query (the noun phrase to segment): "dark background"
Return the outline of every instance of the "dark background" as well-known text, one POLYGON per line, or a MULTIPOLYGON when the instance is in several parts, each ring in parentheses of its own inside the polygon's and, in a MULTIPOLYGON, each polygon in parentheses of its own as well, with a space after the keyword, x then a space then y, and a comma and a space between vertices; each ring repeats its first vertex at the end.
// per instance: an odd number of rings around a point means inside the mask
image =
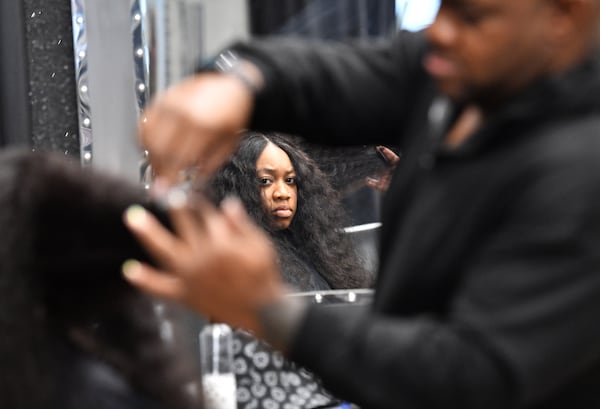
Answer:
POLYGON ((33 150, 62 152, 66 155, 79 157, 79 146, 72 35, 70 1, 66 0, 0 0, 0 146, 19 145, 29 146, 33 150))

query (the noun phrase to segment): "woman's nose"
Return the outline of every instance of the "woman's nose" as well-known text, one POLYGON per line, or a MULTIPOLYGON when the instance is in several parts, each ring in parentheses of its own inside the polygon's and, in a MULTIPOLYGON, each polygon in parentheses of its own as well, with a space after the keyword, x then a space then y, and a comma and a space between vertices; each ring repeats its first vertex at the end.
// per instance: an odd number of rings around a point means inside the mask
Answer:
POLYGON ((274 192, 274 197, 281 200, 284 199, 288 199, 290 196, 289 189, 285 184, 281 183, 282 184, 277 184, 277 185, 274 192))

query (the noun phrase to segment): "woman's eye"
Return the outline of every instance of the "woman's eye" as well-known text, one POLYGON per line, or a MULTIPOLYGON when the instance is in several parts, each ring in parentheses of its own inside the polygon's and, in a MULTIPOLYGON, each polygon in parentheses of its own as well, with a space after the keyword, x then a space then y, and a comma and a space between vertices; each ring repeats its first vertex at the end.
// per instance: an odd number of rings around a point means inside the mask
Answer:
POLYGON ((267 185, 271 183, 271 180, 268 178, 260 178, 259 180, 260 184, 265 185, 267 185))
POLYGON ((296 178, 294 177, 288 177, 290 178, 286 178, 286 183, 289 184, 295 184, 296 182, 296 178))

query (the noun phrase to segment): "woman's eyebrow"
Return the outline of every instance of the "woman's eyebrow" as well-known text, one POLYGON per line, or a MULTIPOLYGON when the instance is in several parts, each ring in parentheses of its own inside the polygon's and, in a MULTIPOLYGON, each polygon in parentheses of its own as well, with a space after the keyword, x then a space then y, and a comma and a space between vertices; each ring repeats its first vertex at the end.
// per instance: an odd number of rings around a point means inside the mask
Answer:
MULTIPOLYGON (((264 168, 259 168, 258 167, 257 172, 262 172, 266 173, 273 174, 277 173, 277 170, 273 168, 267 167, 262 167, 264 168)), ((293 168, 289 168, 289 169, 284 171, 287 176, 287 174, 296 173, 295 169, 293 168)))

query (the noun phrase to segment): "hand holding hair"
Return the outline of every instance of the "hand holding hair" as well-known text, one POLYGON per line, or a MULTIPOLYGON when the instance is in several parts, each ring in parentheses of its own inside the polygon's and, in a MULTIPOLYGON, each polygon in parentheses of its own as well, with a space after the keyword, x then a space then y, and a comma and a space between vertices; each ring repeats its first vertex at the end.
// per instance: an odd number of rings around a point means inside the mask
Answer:
POLYGON ((219 210, 201 198, 194 204, 194 210, 188 206, 172 207, 170 211, 175 233, 170 232, 147 211, 139 206, 131 206, 124 215, 125 223, 161 267, 159 269, 131 260, 124 264, 123 271, 126 278, 135 285, 153 294, 186 304, 194 310, 214 320, 245 328, 261 336, 264 330, 260 325, 258 314, 264 306, 279 302, 285 294, 285 289, 280 277, 272 244, 263 232, 251 222, 238 199, 226 199, 219 210))
POLYGON ((253 95, 244 84, 233 76, 214 73, 203 73, 190 78, 174 86, 157 96, 144 113, 139 128, 139 138, 143 148, 147 150, 154 171, 172 183, 176 182, 181 172, 193 167, 207 174, 214 172, 235 148, 239 139, 239 131, 247 126, 253 107, 253 95))

